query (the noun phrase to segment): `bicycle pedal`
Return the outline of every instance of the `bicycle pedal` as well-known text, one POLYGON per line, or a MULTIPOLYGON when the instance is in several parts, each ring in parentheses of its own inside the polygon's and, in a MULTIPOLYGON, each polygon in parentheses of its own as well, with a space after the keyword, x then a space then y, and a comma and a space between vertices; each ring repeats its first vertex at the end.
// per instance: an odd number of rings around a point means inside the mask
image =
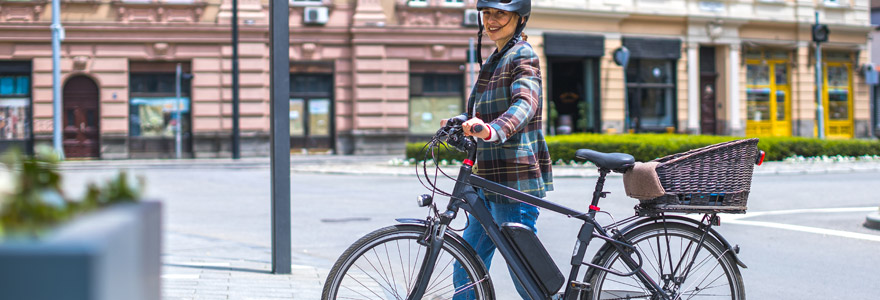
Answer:
POLYGON ((571 285, 572 289, 573 288, 580 291, 589 291, 590 289, 590 285, 591 284, 572 280, 569 284, 571 285))

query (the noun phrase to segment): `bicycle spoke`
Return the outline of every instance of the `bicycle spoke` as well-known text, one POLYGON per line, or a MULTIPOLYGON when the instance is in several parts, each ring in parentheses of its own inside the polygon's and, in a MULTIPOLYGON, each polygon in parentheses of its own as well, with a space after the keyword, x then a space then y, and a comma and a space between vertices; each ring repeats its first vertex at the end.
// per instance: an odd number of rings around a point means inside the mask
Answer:
POLYGON ((391 287, 394 291, 395 295, 399 294, 399 290, 398 292, 395 282, 396 284, 396 280, 394 277, 394 273, 391 264, 391 260, 388 252, 387 244, 381 244, 384 246, 385 250, 385 255, 388 260, 389 268, 391 272, 391 287))
MULTIPOLYGON (((387 271, 386 271, 384 266, 381 262, 381 260, 376 253, 375 249, 371 249, 371 253, 372 251, 375 257, 376 255, 376 260, 379 261, 379 264, 382 270, 381 271, 382 273, 378 275, 385 281, 385 282, 390 288, 391 284, 387 278, 387 271)), ((369 258, 365 257, 364 257, 371 266, 377 272, 379 272, 379 268, 378 270, 372 262, 371 262, 369 258)))
POLYGON ((409 287, 409 280, 405 271, 403 262, 402 253, 400 249, 399 240, 395 240, 395 244, 397 247, 398 256, 400 263, 401 274, 403 277, 404 282, 406 290, 406 295, 410 295, 411 291, 409 287))
MULTIPOLYGON (((436 286, 440 284, 451 276, 452 276, 453 273, 448 274, 446 277, 435 281, 436 280, 432 280, 430 281, 434 284, 429 283, 428 288, 424 289, 426 290, 425 295, 430 295, 429 291, 433 290, 436 286)), ((450 259, 449 263, 445 264, 444 268, 438 272, 434 271, 436 272, 433 274, 444 274, 445 270, 455 261, 454 257, 450 259)), ((435 266, 435 270, 436 270, 436 264, 435 266)))
MULTIPOLYGON (((379 285, 379 287, 383 289, 388 292, 393 292, 388 289, 384 287, 381 283, 372 276, 358 266, 354 266, 356 267, 360 270, 367 276, 379 285)), ((346 275, 359 284, 377 296, 381 299, 382 297, 374 292, 371 288, 367 286, 359 280, 353 276, 346 274, 346 275)))
MULTIPOLYGON (((653 263, 652 260, 647 260, 647 261, 654 271, 658 274, 658 278, 663 275, 653 263)), ((646 253, 643 248, 640 244, 636 244, 636 246, 642 253, 646 253)), ((646 252, 649 253, 653 253, 653 248, 651 248, 651 252, 646 252)), ((650 243, 648 243, 649 247, 651 246, 650 243)))

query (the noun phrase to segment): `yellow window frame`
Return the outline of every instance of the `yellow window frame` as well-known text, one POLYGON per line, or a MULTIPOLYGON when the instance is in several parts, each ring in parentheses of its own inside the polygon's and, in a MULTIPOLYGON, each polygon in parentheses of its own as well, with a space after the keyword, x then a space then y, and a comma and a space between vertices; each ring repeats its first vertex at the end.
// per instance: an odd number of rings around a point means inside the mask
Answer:
MULTIPOLYGON (((854 126, 853 117, 854 113, 853 96, 853 78, 852 63, 846 62, 838 62, 826 61, 823 65, 823 85, 822 90, 825 134, 827 138, 849 139, 854 137, 854 126), (828 67, 839 67, 841 66, 845 67, 847 74, 847 86, 845 86, 847 93, 847 107, 848 111, 846 120, 831 120, 829 117, 830 112, 829 97, 828 67)), ((835 86, 839 88, 844 86, 835 86)))
MULTIPOLYGON (((770 88, 769 99, 770 117, 766 120, 757 121, 746 119, 746 136, 791 136, 791 97, 791 70, 789 66, 789 61, 784 59, 747 59, 745 64, 750 65, 762 66, 765 65, 769 68, 768 72, 769 80, 768 85, 750 85, 747 80, 746 89, 770 88), (777 98, 777 92, 782 91, 786 97, 783 106, 785 111, 783 120, 778 120, 777 115, 778 111, 777 98), (786 84, 776 84, 776 69, 777 65, 783 65, 786 69, 786 84)), ((747 99, 747 105, 750 105, 747 99)))

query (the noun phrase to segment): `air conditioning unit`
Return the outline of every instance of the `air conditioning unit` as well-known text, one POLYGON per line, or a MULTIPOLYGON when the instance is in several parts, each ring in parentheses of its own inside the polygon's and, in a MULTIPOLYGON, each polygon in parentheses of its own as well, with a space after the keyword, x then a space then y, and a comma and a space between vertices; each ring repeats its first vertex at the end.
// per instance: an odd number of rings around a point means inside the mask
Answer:
POLYGON ((303 17, 303 23, 310 25, 323 25, 327 23, 328 19, 328 7, 305 7, 303 17))
POLYGON ((463 24, 465 26, 471 27, 475 27, 479 26, 479 23, 480 13, 478 10, 474 9, 467 9, 464 11, 463 24))

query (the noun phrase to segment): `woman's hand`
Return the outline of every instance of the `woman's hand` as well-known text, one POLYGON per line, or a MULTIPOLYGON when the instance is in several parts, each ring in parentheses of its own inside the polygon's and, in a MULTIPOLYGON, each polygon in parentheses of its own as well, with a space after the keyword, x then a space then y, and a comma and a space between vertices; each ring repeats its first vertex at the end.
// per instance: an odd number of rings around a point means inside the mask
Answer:
POLYGON ((462 124, 463 131, 464 135, 468 136, 472 136, 484 139, 484 140, 490 138, 491 132, 490 134, 489 125, 485 123, 480 119, 476 118, 471 118, 471 119, 462 124), (483 130, 477 133, 472 132, 472 128, 477 125, 483 125, 483 130))

